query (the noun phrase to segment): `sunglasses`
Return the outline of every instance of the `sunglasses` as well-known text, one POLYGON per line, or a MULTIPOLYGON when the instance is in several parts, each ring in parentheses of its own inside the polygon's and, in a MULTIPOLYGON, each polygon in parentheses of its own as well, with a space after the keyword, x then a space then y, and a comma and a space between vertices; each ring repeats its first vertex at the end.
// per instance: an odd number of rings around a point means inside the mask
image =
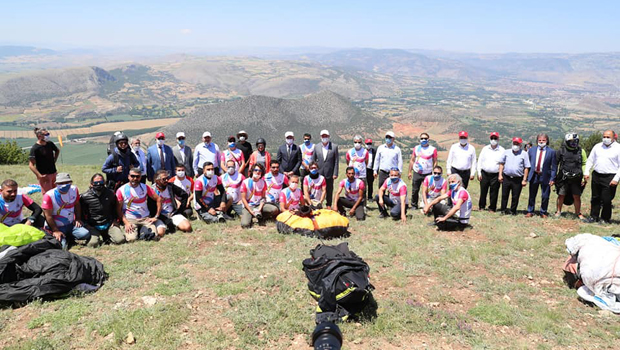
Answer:
POLYGON ((496 137, 492 137, 489 139, 494 140, 498 140, 498 138, 496 137))
POLYGON ((156 140, 165 140, 165 138, 159 138, 156 140))
POLYGON ((304 141, 310 141, 312 139, 304 139, 304 141))
POLYGON ((258 169, 254 169, 253 172, 262 172, 262 170, 257 168, 258 169))
POLYGON ((179 138, 177 139, 179 140, 185 140, 185 138, 183 137, 179 138))
POLYGON ((104 185, 104 182, 102 181, 96 181, 98 182, 93 182, 93 185, 97 186, 104 185))
POLYGON ((442 175, 442 173, 440 172, 433 172, 433 175, 442 175))
POLYGON ((429 138, 428 138, 422 137, 424 138, 420 138, 420 140, 429 140, 429 138))
POLYGON ((142 176, 140 175, 129 175, 130 178, 139 178, 142 176))

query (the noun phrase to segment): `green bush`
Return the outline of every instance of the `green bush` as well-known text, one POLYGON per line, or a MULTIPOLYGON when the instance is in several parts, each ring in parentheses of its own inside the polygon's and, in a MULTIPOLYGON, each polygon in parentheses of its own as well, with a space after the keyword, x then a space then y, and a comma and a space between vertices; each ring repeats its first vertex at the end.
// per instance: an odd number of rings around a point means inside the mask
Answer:
POLYGON ((18 145, 15 141, 7 141, 0 143, 0 164, 5 164, 9 165, 16 164, 26 164, 28 161, 28 154, 23 150, 18 145))

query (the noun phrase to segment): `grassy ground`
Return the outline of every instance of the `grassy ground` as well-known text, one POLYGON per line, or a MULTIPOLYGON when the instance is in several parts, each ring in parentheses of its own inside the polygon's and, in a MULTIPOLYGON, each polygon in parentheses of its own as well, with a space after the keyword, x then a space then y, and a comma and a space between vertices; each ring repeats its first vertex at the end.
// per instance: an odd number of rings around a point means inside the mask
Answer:
MULTIPOLYGON (((371 204, 367 222, 351 221, 350 247, 369 263, 378 306, 378 318, 372 322, 343 324, 345 349, 504 348, 514 349, 617 348, 620 328, 617 318, 580 303, 575 292, 563 286, 561 266, 566 257, 564 239, 581 232, 611 235, 615 228, 580 223, 572 218, 548 219, 503 216, 484 212, 473 212, 473 229, 462 233, 441 233, 426 225, 432 221, 418 212, 404 225, 388 220, 379 220, 375 204, 371 204)), ((98 249, 74 248, 74 253, 95 257, 104 263, 111 278, 98 293, 48 302, 34 302, 21 308, 0 310, 0 347, 13 349, 308 349, 315 304, 308 294, 301 262, 319 241, 303 237, 279 235, 273 225, 242 231, 237 222, 208 226, 194 221, 195 233, 167 235, 161 242, 140 242, 118 246, 105 246, 98 249), (135 338, 135 345, 126 344, 126 337, 131 332, 135 338)), ((78 186, 83 189, 96 166, 61 166, 61 170, 71 172, 78 186)), ((0 167, 0 178, 12 177, 25 184, 34 181, 25 167, 0 167)), ((477 206, 478 182, 469 185, 477 206)), ((521 196, 520 209, 525 209, 527 192, 521 196)))

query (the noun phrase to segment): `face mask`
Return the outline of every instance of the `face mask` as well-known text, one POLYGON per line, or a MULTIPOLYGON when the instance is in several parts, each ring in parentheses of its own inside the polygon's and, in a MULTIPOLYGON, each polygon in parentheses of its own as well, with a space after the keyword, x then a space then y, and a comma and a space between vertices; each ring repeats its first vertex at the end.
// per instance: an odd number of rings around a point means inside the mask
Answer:
POLYGON ((308 146, 311 144, 311 140, 304 140, 304 144, 308 146))
POLYGON ((134 151, 138 151, 140 148, 140 146, 138 145, 132 145, 132 150, 134 151))
POLYGON ((612 143, 612 139, 610 138, 603 138, 602 141, 604 144, 604 145, 608 146, 612 143))
POLYGON ((421 145, 423 146, 427 146, 429 143, 429 141, 427 140, 421 140, 421 145))
POLYGON ((290 185, 289 186, 292 191, 293 189, 293 191, 297 189, 298 183, 290 183, 290 185))
POLYGON ((450 191, 451 190, 453 191, 457 189, 458 185, 458 183, 453 183, 449 184, 450 191))
POLYGON ((127 147, 124 148, 118 147, 118 149, 121 153, 125 153, 129 150, 128 149, 127 147))
POLYGON ((372 145, 370 144, 366 144, 365 146, 367 149, 371 148, 372 145))
POLYGON ((206 171, 206 173, 207 178, 211 179, 214 174, 214 171, 213 170, 210 170, 206 171))
POLYGON ((166 140, 160 139, 157 140, 157 145, 160 146, 164 145, 165 141, 166 140))
POLYGON ((178 140, 178 144, 181 146, 184 146, 185 144, 185 140, 178 140))
POLYGON ((360 150, 361 148, 361 143, 356 143, 355 142, 354 147, 356 150, 360 150))
POLYGON ((399 180, 399 178, 397 177, 390 177, 390 180, 392 184, 394 184, 398 182, 399 180))
POLYGON ((242 136, 240 136, 239 139, 240 142, 242 142, 246 140, 246 137, 242 136))
POLYGON ((459 142, 462 146, 463 144, 463 146, 468 144, 468 140, 466 139, 459 139, 459 142))
POLYGON ((491 146, 497 146, 498 142, 498 140, 491 139, 490 142, 491 146))
POLYGON ((256 172, 252 174, 254 175, 252 176, 255 181, 256 181, 260 180, 261 176, 261 173, 260 172, 256 172))
POLYGON ((518 145, 513 145, 512 148, 513 152, 518 152, 520 150, 520 146, 518 145))
POLYGON ((58 184, 57 188, 60 192, 65 193, 70 190, 71 185, 70 182, 69 184, 59 185, 58 184))
POLYGON ((434 179, 437 180, 441 179, 442 176, 440 175, 433 175, 434 179))
POLYGON ((313 176, 314 175, 318 174, 318 169, 311 169, 310 172, 313 176))
POLYGON ((538 146, 542 148, 546 146, 546 142, 538 142, 538 146))
POLYGON ((325 144, 329 142, 330 138, 326 138, 325 137, 321 138, 322 143, 323 143, 325 144))
POLYGON ((50 137, 51 136, 48 135, 44 136, 43 140, 46 142, 49 142, 50 141, 50 137))
POLYGON ((227 173, 230 175, 234 175, 236 170, 234 167, 230 167, 227 169, 227 173))
POLYGON ((210 144, 210 142, 204 141, 204 144, 207 148, 210 144))
POLYGON ((93 190, 99 193, 101 193, 105 187, 104 184, 93 184, 93 190))
POLYGON ((286 142, 286 144, 290 145, 293 144, 294 139, 288 139, 287 137, 286 142))
POLYGON ((185 171, 177 171, 176 173, 177 177, 184 178, 185 176, 185 171))
POLYGON ((385 142, 388 146, 389 145, 392 143, 392 139, 390 138, 385 138, 385 142))
POLYGON ((236 143, 234 142, 229 142, 228 145, 229 148, 234 148, 236 145, 236 143))

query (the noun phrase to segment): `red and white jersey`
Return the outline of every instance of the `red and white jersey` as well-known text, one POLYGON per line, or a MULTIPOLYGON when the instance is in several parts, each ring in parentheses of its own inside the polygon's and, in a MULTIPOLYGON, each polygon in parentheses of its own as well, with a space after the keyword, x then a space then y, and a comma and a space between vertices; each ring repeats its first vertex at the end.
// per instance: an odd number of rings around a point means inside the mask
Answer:
POLYGON ((302 191, 298 188, 293 191, 288 187, 281 191, 280 196, 280 204, 288 204, 288 209, 299 209, 302 196, 302 191))
POLYGON ((425 177, 423 184, 427 187, 427 199, 433 199, 441 195, 442 190, 447 190, 447 180, 442 177, 441 176, 439 180, 435 180, 433 175, 429 175, 425 177))
POLYGON ((23 207, 29 207, 34 201, 26 195, 22 195, 18 194, 15 199, 11 202, 6 202, 0 194, 0 223, 1 223, 7 226, 12 226, 21 223, 23 220, 23 207))
POLYGON ((52 189, 48 191, 43 195, 41 209, 51 209, 53 219, 58 227, 66 226, 72 224, 75 220, 75 206, 78 202, 80 197, 77 187, 72 185, 67 193, 62 194, 57 188, 52 189))
POLYGON ((264 201, 267 187, 265 180, 262 178, 258 181, 256 181, 252 178, 247 178, 242 182, 241 191, 241 195, 244 195, 250 206, 258 206, 263 199, 264 201))
POLYGON ((171 183, 183 189, 189 195, 193 192, 194 186, 194 182, 192 178, 186 177, 182 180, 180 180, 176 175, 169 180, 169 183, 171 183))
POLYGON ((449 194, 455 206, 459 199, 463 201, 459 209, 455 215, 459 217, 459 221, 462 223, 468 223, 471 213, 473 205, 472 202, 471 197, 467 190, 461 186, 459 186, 459 189, 455 191, 450 190, 449 194))
POLYGON ((357 178, 351 183, 348 178, 342 180, 339 185, 340 188, 344 188, 345 192, 345 197, 350 200, 357 201, 359 197, 364 193, 365 185, 363 181, 357 178))
POLYGON ((169 216, 174 210, 174 207, 172 203, 172 190, 168 187, 162 191, 158 188, 156 184, 152 184, 152 188, 155 193, 161 197, 162 201, 161 214, 165 216, 169 216))
POLYGON ((126 218, 131 219, 139 219, 149 217, 150 213, 148 209, 147 202, 148 197, 154 195, 155 193, 151 187, 140 183, 136 188, 132 187, 130 183, 126 183, 116 191, 116 196, 118 201, 123 203, 123 212, 126 218))
POLYGON ((278 203, 280 196, 280 194, 285 184, 287 187, 289 182, 287 177, 282 173, 278 173, 278 175, 274 175, 270 172, 263 176, 267 186, 266 195, 266 202, 271 203, 278 203))
POLYGON ((419 174, 427 174, 432 173, 434 160, 437 159, 437 149, 432 146, 422 147, 420 144, 413 149, 412 154, 412 158, 414 158, 413 171, 419 174))
POLYGON ((323 193, 323 189, 326 185, 326 181, 324 177, 320 174, 316 179, 312 179, 309 175, 304 178, 304 185, 308 187, 309 195, 310 199, 317 200, 321 199, 322 193, 323 193))
POLYGON ((227 173, 222 176, 222 183, 226 191, 227 196, 233 200, 231 201, 235 204, 239 203, 241 199, 240 194, 242 183, 245 179, 243 175, 237 172, 233 175, 230 175, 227 173))
POLYGON ((214 174, 210 179, 204 175, 200 175, 197 179, 194 184, 194 206, 196 210, 202 209, 198 203, 197 198, 195 194, 196 191, 202 191, 202 199, 205 204, 209 205, 213 201, 215 197, 215 193, 217 186, 222 184, 221 178, 214 174))
POLYGON ((355 148, 351 148, 346 154, 346 160, 349 166, 353 167, 355 171, 355 178, 366 178, 366 174, 367 162, 369 159, 369 153, 367 149, 363 148, 356 150, 355 148))
POLYGON ((305 146, 307 145, 303 142, 300 146, 300 148, 302 156, 302 161, 304 165, 309 166, 312 162, 313 155, 315 150, 315 144, 310 143, 310 146, 305 146))
POLYGON ((238 172, 240 167, 245 161, 245 158, 243 152, 239 149, 235 148, 237 149, 233 150, 228 149, 221 152, 220 160, 220 164, 224 165, 226 164, 228 160, 233 160, 235 163, 235 167, 238 172))
POLYGON ((387 191, 389 197, 392 201, 396 202, 400 202, 404 195, 406 205, 409 203, 409 199, 407 195, 407 185, 402 179, 398 178, 399 181, 393 183, 390 178, 387 178, 381 188, 387 191))

